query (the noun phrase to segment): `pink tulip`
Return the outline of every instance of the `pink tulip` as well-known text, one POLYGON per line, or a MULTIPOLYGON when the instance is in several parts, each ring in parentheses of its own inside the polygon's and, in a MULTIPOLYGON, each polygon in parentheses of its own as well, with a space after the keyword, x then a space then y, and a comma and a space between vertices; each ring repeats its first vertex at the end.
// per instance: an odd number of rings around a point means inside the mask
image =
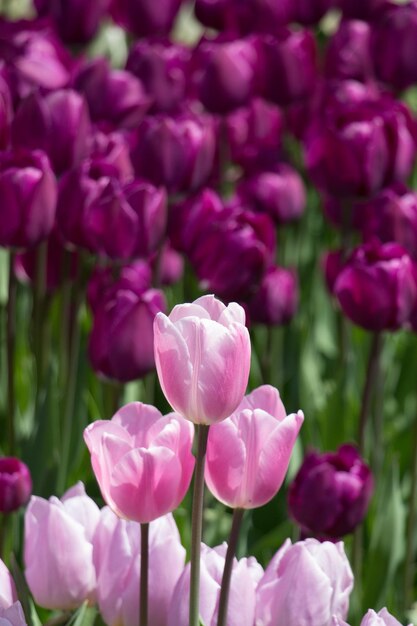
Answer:
POLYGON ((353 576, 350 565, 344 551, 343 543, 320 542, 314 539, 309 539, 294 544, 288 539, 272 559, 259 583, 257 593, 256 626, 284 625, 289 626, 332 626, 332 615, 343 620, 348 615, 349 597, 353 587, 353 576))
POLYGON ((187 419, 197 424, 210 424, 224 420, 236 409, 243 397, 248 381, 251 351, 249 334, 245 325, 245 314, 243 308, 234 302, 226 306, 212 295, 206 295, 189 304, 176 305, 168 317, 161 313, 157 314, 154 324, 154 340, 156 365, 160 383, 165 395, 172 407, 187 419))
POLYGON ((163 416, 155 407, 137 402, 133 402, 121 408, 111 420, 103 420, 92 423, 84 430, 84 439, 90 451, 93 469, 104 499, 114 512, 121 517, 142 523, 147 523, 175 509, 185 496, 190 483, 195 461, 191 451, 194 431, 193 426, 174 413, 163 416))
MULTIPOLYGON (((374 610, 370 609, 366 614, 362 620, 360 626, 401 626, 400 622, 390 614, 386 608, 382 608, 377 614, 374 610)), ((334 617, 332 622, 332 626, 349 626, 348 624, 335 616, 334 617)), ((412 626, 412 624, 408 625, 412 626)))
POLYGON ((304 418, 302 411, 287 416, 284 406, 280 398, 278 390, 268 385, 263 385, 245 397, 230 418, 212 426, 209 433, 205 476, 208 487, 216 498, 230 507, 249 509, 263 506, 277 493, 283 482, 289 463, 293 447, 304 418))
MULTIPOLYGON (((139 619, 140 538, 140 526, 135 522, 120 519, 106 506, 102 511, 101 516, 94 539, 94 549, 93 556, 97 574, 97 599, 99 609, 105 623, 109 626, 137 626, 139 619)), ((148 589, 149 617, 148 626, 166 626, 169 606, 175 586, 183 570, 185 561, 185 550, 181 545, 179 533, 172 515, 168 514, 150 523, 149 546, 149 582, 148 589)))
POLYGON ((26 621, 24 613, 20 602, 16 602, 8 608, 4 609, 0 609, 0 626, 26 626, 26 621))
MULTIPOLYGON (((228 626, 253 626, 255 617, 256 593, 256 587, 263 574, 262 568, 253 557, 238 560, 234 559, 229 600, 228 626)), ((200 615, 205 626, 216 626, 221 584, 227 548, 227 544, 223 543, 220 547, 210 548, 204 544, 201 545, 200 601, 200 615)), ((172 598, 167 626, 188 626, 188 607, 190 583, 190 565, 188 564, 178 582, 172 598)))
POLYGON ((6 609, 12 605, 16 601, 17 597, 14 582, 8 569, 2 560, 0 558, 0 609, 6 609))
POLYGON ((25 575, 30 590, 37 604, 50 609, 74 609, 86 601, 95 601, 96 578, 93 562, 93 550, 92 539, 100 516, 98 506, 86 495, 83 483, 79 483, 65 493, 61 500, 53 496, 48 500, 32 495, 25 517, 25 542, 24 549, 25 575))

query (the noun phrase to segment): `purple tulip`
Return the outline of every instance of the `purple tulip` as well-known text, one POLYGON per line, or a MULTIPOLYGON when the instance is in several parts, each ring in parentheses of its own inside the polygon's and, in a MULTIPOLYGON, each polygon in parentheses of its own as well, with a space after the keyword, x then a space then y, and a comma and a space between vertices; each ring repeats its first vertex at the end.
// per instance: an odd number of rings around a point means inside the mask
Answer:
POLYGON ((333 79, 352 79, 365 82, 373 77, 373 60, 371 54, 371 28, 369 24, 363 21, 357 20, 347 20, 341 22, 338 30, 329 41, 326 51, 325 62, 325 72, 327 77, 333 79))
POLYGON ((334 287, 337 279, 340 273, 344 266, 344 252, 341 250, 334 250, 326 252, 322 260, 322 269, 326 285, 329 292, 332 296, 334 293, 334 287))
POLYGON ((294 316, 298 307, 299 295, 297 275, 294 271, 279 267, 271 267, 266 272, 262 279, 259 288, 248 302, 249 315, 251 322, 268 325, 282 325, 288 323, 294 316))
POLYGON ((150 99, 146 94, 140 80, 127 71, 111 69, 107 60, 103 58, 98 58, 85 63, 79 70, 74 81, 74 87, 83 94, 88 104, 91 119, 95 122, 107 122, 114 128, 134 128, 141 122, 150 104, 150 99))
POLYGON ((38 95, 31 96, 22 103, 15 116, 12 127, 12 135, 13 145, 34 150, 38 148, 44 150, 50 159, 54 170, 58 176, 73 167, 78 165, 87 154, 89 148, 88 144, 90 131, 90 123, 87 105, 83 97, 74 91, 70 90, 60 90, 42 97, 38 95))
POLYGON ((346 444, 340 447, 337 452, 320 454, 316 452, 311 452, 307 454, 299 471, 289 489, 288 500, 290 514, 301 527, 304 534, 313 535, 320 539, 336 540, 351 532, 364 520, 373 491, 373 479, 370 469, 364 462, 354 446, 346 444))
POLYGON ((6 514, 16 510, 25 505, 28 501, 31 495, 32 489, 32 482, 30 472, 26 464, 17 458, 13 457, 2 457, 0 460, 0 512, 6 514))
POLYGON ((184 260, 182 255, 169 246, 164 246, 162 249, 161 257, 156 256, 154 263, 155 271, 159 271, 160 275, 160 283, 165 286, 173 285, 181 280, 184 272, 184 260))
POLYGON ((249 206, 257 211, 267 213, 277 222, 282 224, 299 219, 304 211, 306 203, 306 194, 304 184, 298 172, 288 165, 280 164, 272 171, 259 172, 244 180, 238 187, 238 194, 249 206))
POLYGON ((90 0, 86 2, 82 0, 33 0, 39 17, 49 16, 53 21, 62 40, 70 44, 84 44, 91 40, 97 32, 101 20, 104 16, 108 8, 110 0, 90 0))
POLYGON ((336 0, 336 2, 343 13, 344 17, 351 19, 357 19, 371 21, 378 16, 379 11, 386 5, 386 0, 336 0))
POLYGON ((2 626, 27 626, 25 616, 20 602, 16 602, 9 607, 4 609, 0 608, 0 619, 2 626))
POLYGON ((112 266, 101 268, 97 267, 90 276, 87 288, 87 301, 94 315, 100 307, 103 300, 109 297, 111 298, 115 287, 121 291, 124 287, 127 290, 133 290, 139 294, 144 292, 151 288, 152 276, 151 269, 149 263, 141 260, 129 265, 125 265, 121 267, 119 277, 115 280, 112 266))
POLYGON ((370 331, 376 332, 386 330, 394 331, 400 328, 408 319, 416 298, 416 291, 412 275, 412 261, 403 248, 395 243, 382 245, 376 242, 357 247, 351 255, 338 275, 334 288, 334 293, 345 315, 356 324, 370 331))
POLYGON ((294 13, 294 21, 307 26, 317 24, 330 9, 334 7, 337 0, 295 0, 293 9, 294 13))
POLYGON ((317 81, 316 52, 316 44, 313 34, 306 30, 294 30, 286 29, 280 33, 278 37, 265 37, 263 44, 265 68, 265 80, 263 95, 269 100, 281 106, 286 106, 300 100, 304 100, 313 93, 317 81))
POLYGON ((216 40, 203 39, 196 48, 192 59, 193 73, 193 81, 197 95, 207 110, 214 113, 226 114, 241 106, 247 105, 251 99, 259 90, 259 80, 262 73, 259 42, 253 38, 229 40, 220 37, 216 40))
POLYGON ((372 49, 377 77, 398 91, 408 88, 417 82, 417 69, 413 60, 417 53, 417 2, 412 1, 399 5, 393 3, 387 4, 387 9, 383 11, 373 25, 372 49))
POLYGON ((177 118, 163 116, 147 117, 138 129, 137 146, 133 151, 132 158, 137 175, 147 179, 156 185, 163 185, 171 193, 196 190, 205 184, 213 171, 216 143, 215 128, 213 119, 206 116, 199 116, 183 115, 177 118))
POLYGON ((108 134, 96 130, 92 138, 90 158, 91 162, 97 167, 102 169, 110 173, 112 167, 114 170, 114 175, 123 183, 127 183, 132 181, 134 177, 133 167, 130 157, 130 149, 128 141, 125 135, 120 132, 112 132, 108 134))
POLYGON ((48 236, 52 230, 55 218, 57 195, 57 186, 55 178, 45 154, 39 151, 30 152, 24 151, 5 152, 0 155, 0 196, 2 200, 0 211, 0 245, 15 248, 26 248, 37 244, 48 236))
POLYGON ((294 4, 293 0, 281 0, 278 2, 275 0, 249 0, 248 4, 251 10, 249 28, 254 31, 275 35, 279 35, 282 27, 290 23, 294 17, 294 4))
POLYGON ((9 141, 11 121, 12 121, 12 103, 10 91, 7 83, 0 73, 0 150, 7 148, 9 141))
POLYGON ((244 34, 250 32, 253 28, 253 9, 251 1, 233 0, 196 0, 195 5, 195 14, 197 18, 204 26, 220 31, 224 31, 237 34, 244 34))
MULTIPOLYGON (((408 321, 412 330, 417 334, 417 298, 416 296, 408 321)), ((412 276, 414 284, 415 293, 417 294, 417 263, 413 263, 412 272, 412 276)))
POLYGON ((289 626, 332 626, 332 615, 344 620, 348 611, 350 594, 353 588, 353 574, 342 543, 320 542, 310 539, 292 544, 288 538, 272 559, 258 585, 257 596, 256 626, 282 625, 289 626))
POLYGON ((153 341, 153 323, 156 313, 165 310, 165 299, 162 292, 153 289, 143 290, 144 284, 142 272, 132 271, 128 277, 126 273, 109 288, 105 289, 102 298, 95 302, 93 325, 89 343, 89 355, 93 369, 100 375, 123 382, 127 382, 144 376, 155 368, 153 341))
POLYGON ((255 98, 248 107, 239 109, 228 116, 225 121, 228 144, 230 151, 231 160, 241 166, 246 170, 252 170, 258 167, 267 167, 276 163, 281 149, 284 121, 282 114, 279 108, 259 98, 255 98))
POLYGON ((342 196, 336 197, 325 194, 322 200, 322 208, 324 216, 330 223, 335 228, 345 231, 353 229, 360 230, 367 217, 368 208, 367 210, 368 201, 365 199, 352 201, 342 196))
POLYGON ((143 40, 135 43, 131 49, 125 67, 142 82, 152 103, 151 111, 155 113, 164 112, 170 113, 178 111, 186 98, 188 66, 190 58, 190 50, 182 45, 161 41, 151 41, 143 40))
POLYGON ((146 37, 156 35, 168 35, 171 29, 182 2, 182 0, 161 0, 157 3, 153 0, 112 0, 111 11, 113 17, 115 21, 134 35, 138 37, 146 37))
POLYGON ((170 239, 175 249, 190 255, 197 245, 197 240, 201 233, 204 232, 211 222, 219 219, 224 209, 223 203, 218 194, 211 189, 205 189, 198 194, 187 198, 181 202, 170 206, 168 231, 170 239))

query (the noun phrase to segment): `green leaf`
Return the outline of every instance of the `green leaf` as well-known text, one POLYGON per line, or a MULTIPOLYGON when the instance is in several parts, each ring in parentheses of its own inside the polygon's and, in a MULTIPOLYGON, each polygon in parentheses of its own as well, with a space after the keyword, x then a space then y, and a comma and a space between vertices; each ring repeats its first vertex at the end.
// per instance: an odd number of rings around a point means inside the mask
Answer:
POLYGON ((73 615, 69 621, 68 620, 67 626, 93 626, 97 615, 97 611, 96 607, 89 606, 86 601, 73 615))

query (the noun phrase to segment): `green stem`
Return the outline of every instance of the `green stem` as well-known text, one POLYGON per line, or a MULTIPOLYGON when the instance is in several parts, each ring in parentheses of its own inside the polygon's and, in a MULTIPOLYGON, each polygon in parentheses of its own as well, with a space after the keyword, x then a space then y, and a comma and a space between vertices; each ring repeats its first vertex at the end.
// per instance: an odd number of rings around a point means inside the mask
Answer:
POLYGON ((365 440, 366 428, 373 394, 376 382, 379 365, 379 361, 382 345, 382 334, 377 332, 373 336, 368 361, 365 384, 363 390, 361 408, 359 417, 358 440, 359 451, 363 456, 365 449, 365 440))
POLYGON ((200 575, 200 554, 202 533, 204 490, 204 475, 205 463, 209 426, 200 424, 196 424, 197 446, 197 452, 192 509, 192 523, 191 556, 190 591, 189 616, 189 626, 199 626, 199 597, 200 575))
POLYGON ((218 619, 217 626, 227 626, 227 618, 229 594, 231 582, 231 578, 233 566, 233 562, 236 552, 239 533, 244 513, 244 509, 235 509, 233 515, 233 519, 226 556, 221 586, 221 590, 219 604, 218 619))
POLYGON ((413 598, 413 587, 415 570, 414 561, 414 549, 415 551, 414 539, 416 520, 417 490, 417 418, 414 424, 414 436, 412 456, 413 460, 412 473, 412 479, 407 528, 407 545, 405 567, 404 588, 405 592, 404 594, 405 608, 410 608, 413 598))
POLYGON ((17 285, 14 270, 14 262, 15 254, 11 250, 9 258, 8 294, 7 309, 7 396, 8 446, 9 454, 12 455, 15 453, 15 390, 15 351, 16 329, 16 323, 15 319, 16 313, 16 301, 17 285))
POLYGON ((38 246, 36 262, 36 271, 34 287, 34 348, 37 370, 37 386, 40 387, 43 380, 44 354, 45 312, 46 287, 47 257, 47 243, 43 243, 38 246))
POLYGON ((149 523, 143 523, 140 525, 141 529, 141 553, 140 576, 140 611, 139 626, 148 626, 148 584, 149 562, 149 523))

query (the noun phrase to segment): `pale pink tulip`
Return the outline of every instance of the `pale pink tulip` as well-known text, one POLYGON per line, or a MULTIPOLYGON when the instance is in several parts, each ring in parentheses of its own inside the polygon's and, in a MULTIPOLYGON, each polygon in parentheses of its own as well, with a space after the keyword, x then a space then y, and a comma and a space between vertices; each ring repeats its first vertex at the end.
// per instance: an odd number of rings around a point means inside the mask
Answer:
MULTIPOLYGON (((263 574, 263 570, 254 557, 239 559, 234 559, 229 598, 228 626, 253 626, 255 617, 256 595, 256 587, 263 574)), ((223 543, 220 547, 210 548, 204 544, 201 545, 200 598, 200 615, 205 626, 216 626, 221 584, 227 548, 227 544, 223 543)), ((174 591, 169 612, 167 626, 188 626, 189 622, 188 608, 190 585, 190 563, 185 569, 174 591)))
POLYGON ((74 609, 86 601, 95 601, 96 578, 93 563, 93 550, 92 539, 100 515, 98 507, 86 494, 82 482, 78 484, 66 492, 62 499, 51 497, 49 501, 36 496, 32 496, 25 515, 25 538, 24 549, 25 575, 30 590, 38 605, 51 609, 74 609))
POLYGON ((205 476, 208 487, 216 498, 230 507, 249 509, 263 506, 277 493, 283 482, 289 463, 294 444, 304 418, 302 411, 287 416, 277 388, 267 385, 260 387, 245 397, 230 418, 211 427, 208 440, 205 476))
MULTIPOLYGON (((121 520, 106 506, 102 512, 94 539, 94 559, 97 575, 97 596, 98 606, 103 619, 108 626, 137 626, 139 619, 140 540, 140 525, 136 522, 121 520)), ((149 617, 148 626, 166 626, 169 607, 174 588, 183 570, 185 561, 185 550, 181 545, 179 533, 172 515, 168 514, 151 523, 149 529, 149 581, 148 585, 149 617)))
POLYGON ((343 542, 335 543, 325 542, 321 543, 313 538, 293 544, 288 539, 272 559, 259 583, 257 593, 256 626, 332 626, 332 615, 343 620, 347 615, 349 604, 349 597, 353 587, 353 574, 344 550, 343 542))
MULTIPOLYGON (((370 609, 368 611, 362 620, 360 626, 401 626, 400 622, 390 614, 386 608, 382 608, 377 614, 374 610, 370 609)), ((349 626, 348 624, 335 616, 333 616, 332 626, 349 626)), ((412 624, 408 625, 412 626, 412 624)))
POLYGON ((154 337, 155 357, 159 381, 166 397, 173 408, 186 418, 196 424, 210 424, 221 421, 230 415, 242 400, 248 381, 251 351, 249 334, 245 325, 245 314, 243 308, 235 302, 226 306, 212 295, 206 295, 189 304, 176 305, 168 317, 161 313, 156 316, 154 324, 154 337))
POLYGON ((6 609, 12 605, 17 599, 15 586, 11 575, 8 569, 2 560, 0 558, 0 609, 6 609))
POLYGON ((0 609, 0 626, 27 626, 25 616, 20 602, 16 602, 8 608, 4 609, 0 609))
POLYGON ((191 479, 195 461, 191 451, 194 431, 193 426, 179 415, 174 413, 163 416, 155 407, 137 402, 133 402, 120 409, 111 420, 103 420, 92 423, 84 430, 84 438, 90 452, 93 469, 104 499, 114 512, 121 517, 142 523, 147 523, 175 509, 186 495, 191 479))

